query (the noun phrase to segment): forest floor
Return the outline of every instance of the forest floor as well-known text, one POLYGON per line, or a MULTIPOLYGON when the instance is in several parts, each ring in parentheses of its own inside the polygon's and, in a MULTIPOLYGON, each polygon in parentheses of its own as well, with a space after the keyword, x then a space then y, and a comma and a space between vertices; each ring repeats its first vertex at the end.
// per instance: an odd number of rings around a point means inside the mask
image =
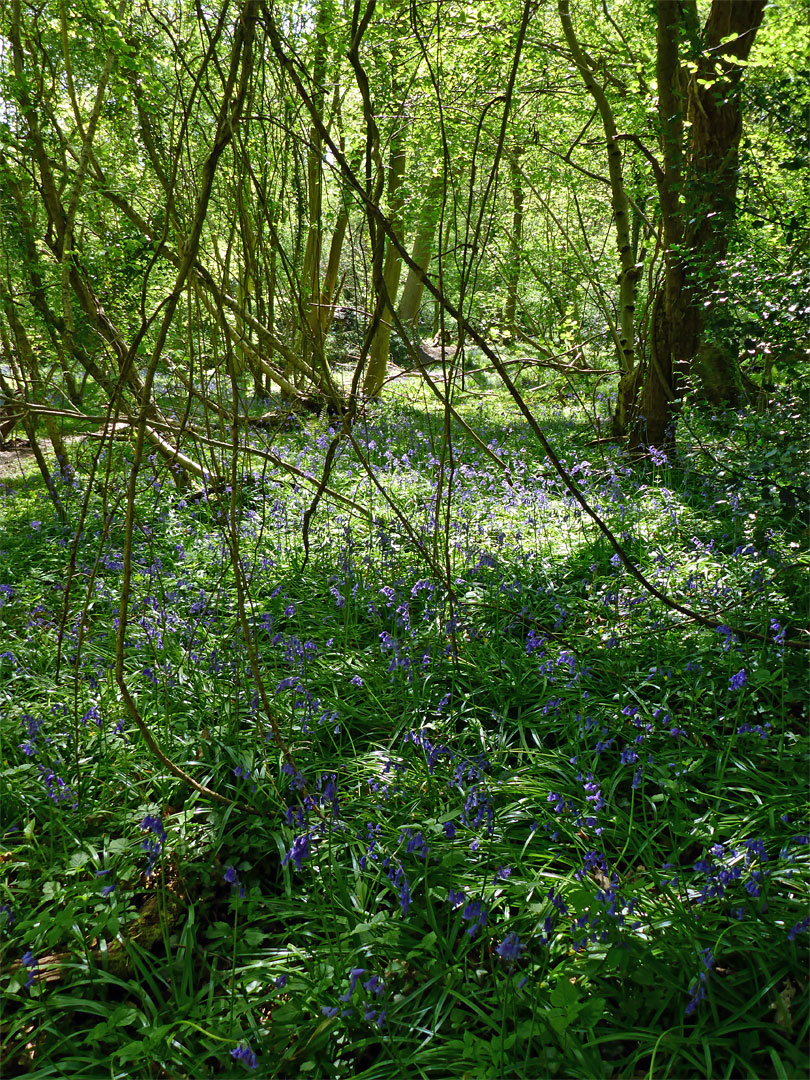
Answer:
POLYGON ((251 438, 298 470, 240 455, 237 484, 185 499, 156 460, 144 462, 134 510, 130 578, 125 575, 127 443, 73 442, 75 477, 59 489, 69 520, 60 524, 26 452, 11 452, 0 485, 0 716, 3 846, 0 856, 0 1041, 5 1075, 353 1077, 797 1077, 806 1075, 810 1005, 807 972, 810 887, 806 644, 810 557, 801 492, 807 490, 806 405, 784 389, 766 416, 685 411, 678 455, 634 465, 613 445, 588 446, 594 432, 562 385, 538 416, 584 494, 655 587, 711 622, 705 627, 649 595, 562 486, 505 396, 479 375, 457 406, 479 441, 444 416, 416 377, 394 378, 382 404, 370 405, 337 455, 304 550, 302 530, 335 430, 329 417, 300 417, 284 431, 251 430, 251 438), (126 705, 116 666, 122 591, 128 591, 121 678, 146 729, 181 770, 230 801, 222 805, 200 795, 156 761, 126 705))

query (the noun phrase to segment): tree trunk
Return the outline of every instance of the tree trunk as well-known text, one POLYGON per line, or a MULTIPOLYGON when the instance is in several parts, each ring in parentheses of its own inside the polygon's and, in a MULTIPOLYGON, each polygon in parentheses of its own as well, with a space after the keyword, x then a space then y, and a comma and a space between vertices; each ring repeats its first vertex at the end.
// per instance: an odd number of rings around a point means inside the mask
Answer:
POLYGON ((520 276, 520 260, 522 252, 524 211, 524 194, 522 182, 522 174, 519 164, 520 149, 516 149, 510 159, 510 176, 513 208, 512 217, 512 228, 509 240, 509 261, 506 271, 506 296, 504 310, 504 319, 505 327, 514 342, 517 335, 517 320, 518 292, 520 276))
MULTIPOLYGON (((304 361, 318 372, 322 371, 324 360, 324 346, 323 327, 320 309, 321 289, 323 174, 322 168, 323 142, 318 128, 313 124, 310 129, 307 156, 307 192, 308 232, 302 272, 302 354, 304 361)), ((321 116, 324 110, 327 63, 327 31, 332 13, 328 0, 321 0, 318 10, 316 26, 316 45, 313 66, 313 99, 321 116)))
POLYGON ((321 296, 319 313, 321 326, 320 331, 323 340, 331 323, 338 287, 338 280, 342 250, 349 219, 348 205, 345 201, 340 207, 333 231, 330 243, 330 248, 321 296))
POLYGON ((633 241, 630 205, 625 184, 622 157, 614 114, 603 85, 595 77, 592 62, 579 43, 570 17, 569 0, 558 0, 558 13, 565 38, 579 72, 599 111, 606 140, 606 151, 614 224, 616 231, 616 245, 620 268, 618 279, 619 288, 618 307, 619 313, 616 349, 620 378, 617 406, 612 422, 613 434, 624 435, 639 382, 639 372, 636 367, 635 346, 635 311, 638 282, 641 274, 641 265, 637 263, 637 246, 633 241))
MULTIPOLYGON (((442 173, 438 173, 430 180, 411 253, 412 260, 425 273, 429 268, 432 256, 432 251, 440 213, 437 202, 442 194, 444 185, 444 177, 442 173)), ((411 268, 408 273, 398 309, 399 318, 404 325, 414 327, 418 324, 421 301, 424 289, 424 281, 418 272, 411 268)))
POLYGON ((632 433, 631 446, 635 448, 672 446, 681 376, 694 372, 711 401, 739 401, 740 383, 735 350, 711 340, 704 305, 726 251, 736 203, 738 152, 742 123, 739 92, 743 69, 762 19, 765 0, 714 0, 702 33, 698 35, 698 13, 694 0, 682 5, 678 0, 658 0, 657 45, 658 115, 662 163, 656 174, 663 230, 665 268, 663 281, 653 305, 650 357, 641 394, 640 415, 632 433), (692 56, 682 56, 691 40, 692 56))
MULTIPOLYGON (((735 218, 739 165, 739 145, 742 128, 740 86, 745 64, 763 15, 766 0, 714 0, 704 30, 699 68, 689 83, 688 116, 690 122, 691 145, 689 153, 690 199, 685 208, 687 220, 695 222, 686 228, 687 248, 694 250, 693 278, 700 278, 700 300, 710 295, 717 271, 726 258, 730 228, 735 218)), ((738 364, 738 344, 721 331, 713 334, 712 310, 698 304, 699 340, 693 368, 706 398, 714 404, 739 404, 743 398, 743 386, 738 364)))
MULTIPOLYGON (((389 354, 393 313, 402 265, 401 254, 389 240, 386 244, 383 274, 384 295, 380 321, 370 346, 368 367, 364 383, 364 392, 367 397, 373 398, 379 396, 386 376, 389 354)), ((392 226, 397 233, 401 233, 404 202, 403 185, 406 161, 405 126, 400 117, 397 130, 392 136, 389 163, 388 192, 389 215, 392 226)))

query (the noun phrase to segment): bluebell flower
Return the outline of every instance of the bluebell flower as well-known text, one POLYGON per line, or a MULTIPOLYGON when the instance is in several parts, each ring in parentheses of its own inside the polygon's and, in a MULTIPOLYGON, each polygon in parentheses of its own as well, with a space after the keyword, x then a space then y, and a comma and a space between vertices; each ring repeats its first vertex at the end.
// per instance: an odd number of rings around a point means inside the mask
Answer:
POLYGON ((375 996, 379 996, 384 991, 384 982, 378 975, 372 975, 363 985, 364 989, 369 993, 373 993, 375 996))
POLYGON ((156 861, 161 853, 163 845, 167 839, 165 830, 160 820, 152 815, 146 815, 140 825, 141 829, 152 834, 144 839, 141 845, 142 849, 148 853, 149 857, 148 865, 145 873, 147 878, 152 875, 156 861))
POLYGON ((731 690, 739 690, 743 688, 747 681, 746 669, 742 668, 735 675, 731 676, 729 681, 731 690))
POLYGON ((286 986, 288 981, 288 977, 285 973, 275 978, 274 984, 277 989, 282 989, 286 986))
POLYGON ((27 978, 24 987, 29 988, 33 984, 35 976, 35 971, 38 966, 38 962, 30 950, 24 953, 21 959, 21 965, 28 969, 27 978))
POLYGON ((353 968, 350 973, 350 984, 349 989, 347 992, 340 996, 339 1000, 345 1003, 349 1002, 354 992, 358 981, 365 972, 365 968, 353 968))
POLYGON ((479 900, 472 900, 467 903, 462 912, 462 920, 472 923, 465 932, 471 938, 475 936, 478 930, 486 924, 488 916, 488 910, 484 904, 479 900))
POLYGON ((284 690, 293 688, 297 689, 301 684, 301 679, 296 676, 291 676, 283 679, 277 684, 275 692, 278 693, 284 690))
POLYGON ((246 1044, 231 1050, 230 1054, 233 1059, 242 1062, 248 1068, 252 1070, 257 1068, 258 1064, 255 1053, 246 1044))
POLYGON ((332 1019, 338 1015, 339 1009, 337 1006, 321 1006, 321 1013, 328 1018, 332 1019))
POLYGON ((401 912, 403 916, 407 914, 411 903, 411 895, 409 881, 406 875, 403 873, 398 896, 401 912))
POLYGON ((795 940, 796 936, 803 933, 807 933, 810 928, 810 917, 808 917, 793 926, 788 934, 788 940, 791 941, 795 940))
POLYGON ((300 873, 304 859, 308 858, 310 854, 309 837, 307 832, 296 837, 290 850, 284 857, 282 861, 282 865, 287 865, 291 860, 300 873))
POLYGON ((496 949, 497 954, 505 961, 513 962, 519 959, 524 947, 520 942, 517 934, 511 931, 496 949))
POLYGON ((685 1015, 690 1016, 694 1013, 699 1003, 705 999, 706 995, 706 988, 707 980, 714 966, 714 958, 710 949, 706 948, 700 954, 705 970, 700 972, 697 980, 690 992, 690 999, 685 1009, 685 1015))

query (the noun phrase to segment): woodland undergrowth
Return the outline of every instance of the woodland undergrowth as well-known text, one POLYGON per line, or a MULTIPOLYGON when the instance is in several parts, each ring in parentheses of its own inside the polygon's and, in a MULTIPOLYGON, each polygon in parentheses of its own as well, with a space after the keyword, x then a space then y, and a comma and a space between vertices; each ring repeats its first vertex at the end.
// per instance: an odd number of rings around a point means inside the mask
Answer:
MULTIPOLYGON (((141 470, 126 651, 126 680, 152 733, 173 762, 234 805, 206 801, 156 763, 124 709, 113 673, 125 530, 118 496, 131 445, 104 445, 69 581, 71 545, 97 441, 77 445, 74 474, 60 486, 69 519, 60 525, 37 476, 5 476, 0 488, 0 697, 3 771, 0 915, 3 1075, 69 1076, 466 1077, 789 1077, 806 1075, 808 1019, 807 663, 800 642, 808 611, 805 407, 785 390, 765 415, 684 413, 678 454, 632 465, 614 445, 593 442, 573 407, 536 404, 572 475, 636 564, 663 592, 718 623, 710 630, 665 607, 642 589, 556 478, 501 394, 475 388, 459 405, 489 452, 429 408, 408 384, 357 422, 357 444, 398 517, 351 446, 339 450, 329 485, 361 506, 362 514, 325 496, 312 521, 305 561, 301 525, 313 487, 266 463, 242 457, 235 519, 228 489, 180 492, 157 462, 141 470), (235 523, 247 599, 249 642, 239 615, 228 529, 235 523), (288 756, 277 746, 248 661, 253 647, 288 756)), ((337 420, 293 418, 272 449, 317 480, 337 420)))

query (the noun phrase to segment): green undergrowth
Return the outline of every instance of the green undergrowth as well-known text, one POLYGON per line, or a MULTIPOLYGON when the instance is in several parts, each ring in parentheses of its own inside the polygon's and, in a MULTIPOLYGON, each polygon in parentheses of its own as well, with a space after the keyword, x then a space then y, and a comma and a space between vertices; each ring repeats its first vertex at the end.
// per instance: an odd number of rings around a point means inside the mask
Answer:
POLYGON ((113 674, 125 537, 121 495, 128 443, 104 450, 74 554, 75 530, 95 444, 76 447, 74 479, 62 485, 69 523, 57 523, 36 477, 6 483, 0 492, 0 673, 3 774, 0 917, 3 1075, 328 1077, 789 1077, 806 1075, 808 1018, 807 666, 800 642, 808 608, 803 407, 787 396, 765 417, 685 415, 680 456, 634 467, 558 403, 549 405, 549 429, 578 483, 638 567, 657 588, 713 622, 705 628, 652 598, 565 490, 502 395, 469 396, 459 406, 489 452, 454 425, 448 447, 437 410, 409 385, 355 428, 362 460, 348 447, 339 452, 328 484, 358 508, 323 497, 304 548, 301 524, 333 432, 328 418, 293 421, 285 431, 251 435, 304 473, 294 482, 267 459, 240 457, 238 499, 224 485, 202 492, 178 490, 155 463, 140 474, 124 663, 127 683, 152 734, 174 763, 236 804, 224 806, 199 797, 153 758, 127 712, 113 674))

